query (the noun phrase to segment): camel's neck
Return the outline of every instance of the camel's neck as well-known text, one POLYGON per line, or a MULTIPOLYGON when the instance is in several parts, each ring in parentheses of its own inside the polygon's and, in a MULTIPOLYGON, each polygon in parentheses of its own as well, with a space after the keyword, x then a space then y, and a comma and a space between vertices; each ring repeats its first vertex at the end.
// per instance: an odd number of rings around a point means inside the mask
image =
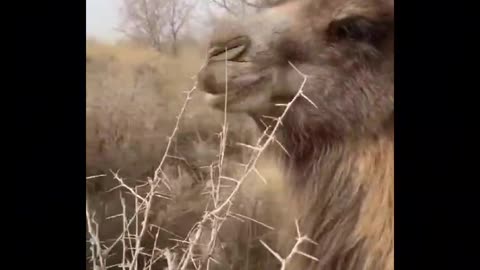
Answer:
POLYGON ((350 260, 355 267, 344 269, 390 269, 390 257, 393 251, 393 132, 368 138, 347 140, 322 144, 318 136, 300 137, 306 134, 297 134, 298 130, 287 130, 282 139, 283 144, 289 153, 285 158, 289 181, 289 185, 296 202, 297 214, 306 233, 319 244, 310 250, 315 257, 322 258, 324 264, 322 269, 337 269, 342 260, 350 260), (374 256, 383 256, 381 261, 368 261, 367 257, 372 256, 369 252, 379 252, 374 256))

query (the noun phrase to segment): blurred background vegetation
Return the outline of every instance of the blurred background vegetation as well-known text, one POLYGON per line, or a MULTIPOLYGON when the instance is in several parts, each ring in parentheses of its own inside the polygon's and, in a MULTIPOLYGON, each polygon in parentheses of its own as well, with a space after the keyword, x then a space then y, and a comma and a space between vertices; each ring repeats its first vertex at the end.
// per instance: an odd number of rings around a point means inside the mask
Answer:
MULTIPOLYGON (((210 29, 217 18, 224 15, 245 16, 251 12, 256 12, 275 1, 260 1, 256 2, 212 0, 208 1, 170 0, 119 0, 118 18, 119 24, 111 31, 117 31, 120 37, 112 41, 90 34, 86 41, 86 132, 86 168, 87 176, 99 176, 87 179, 87 205, 97 226, 96 233, 104 246, 114 243, 119 236, 129 241, 129 235, 137 233, 135 226, 129 228, 129 233, 123 236, 124 222, 117 216, 123 212, 122 201, 124 199, 126 216, 131 216, 136 212, 135 198, 123 188, 118 188, 119 182, 114 176, 121 177, 125 184, 142 194, 142 188, 154 172, 166 150, 166 146, 186 97, 185 92, 190 90, 194 84, 194 76, 202 65, 210 29)), ((142 254, 155 254, 155 250, 168 247, 182 249, 179 241, 186 238, 195 223, 199 221, 211 202, 208 191, 219 174, 213 169, 219 158, 220 138, 224 117, 223 112, 213 110, 206 105, 201 91, 194 91, 174 137, 164 169, 170 185, 159 187, 159 192, 163 196, 155 200, 149 213, 149 236, 142 240, 142 254), (157 241, 153 241, 155 232, 160 232, 157 241)), ((264 223, 268 226, 240 217, 228 219, 222 227, 214 256, 217 263, 209 269, 271 269, 277 262, 257 240, 270 241, 281 232, 270 229, 281 221, 280 212, 285 210, 280 196, 281 174, 273 155, 266 155, 256 165, 263 178, 268 179, 268 185, 257 175, 252 175, 239 192, 232 211, 264 223)), ((244 114, 228 114, 228 130, 222 175, 236 178, 240 174, 251 153, 238 143, 254 144, 260 134, 252 120, 244 114)), ((123 268, 119 265, 127 252, 119 242, 107 255, 109 268, 123 268)), ((158 262, 150 269, 163 269, 167 264, 166 258, 159 257, 158 262)), ((221 191, 222 196, 229 195, 233 186, 226 185, 221 191)), ((90 248, 88 244, 87 266, 92 267, 90 248)), ((87 11, 95 8, 91 1, 87 1, 87 11)), ((92 235, 87 233, 87 241, 92 235)))

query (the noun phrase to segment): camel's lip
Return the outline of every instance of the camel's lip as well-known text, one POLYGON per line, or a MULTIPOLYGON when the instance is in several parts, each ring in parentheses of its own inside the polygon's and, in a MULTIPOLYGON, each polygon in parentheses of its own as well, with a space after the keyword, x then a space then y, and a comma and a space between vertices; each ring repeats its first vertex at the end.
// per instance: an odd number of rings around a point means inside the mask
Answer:
POLYGON ((256 73, 251 73, 249 74, 243 75, 239 77, 235 78, 234 83, 235 84, 237 89, 249 87, 258 83, 264 79, 265 77, 260 74, 256 73))
POLYGON ((256 91, 251 91, 254 85, 264 82, 265 77, 258 74, 248 74, 234 79, 231 84, 229 83, 225 88, 223 92, 217 93, 213 93, 205 92, 206 96, 205 98, 208 104, 213 107, 217 107, 221 106, 222 108, 225 104, 225 100, 227 97, 228 103, 235 103, 236 99, 241 100, 250 96, 256 93, 256 91), (235 99, 229 98, 233 96, 237 97, 235 99))
POLYGON ((246 90, 257 84, 262 82, 266 77, 256 73, 250 73, 252 74, 247 74, 230 79, 228 83, 223 83, 217 86, 217 91, 211 91, 214 89, 201 89, 206 93, 212 96, 217 96, 214 98, 224 98, 227 93, 238 95, 242 90, 246 90), (224 86, 219 86, 222 85, 224 86))
POLYGON ((225 102, 225 94, 215 94, 205 93, 205 99, 208 105, 212 107, 217 107, 220 105, 225 102))

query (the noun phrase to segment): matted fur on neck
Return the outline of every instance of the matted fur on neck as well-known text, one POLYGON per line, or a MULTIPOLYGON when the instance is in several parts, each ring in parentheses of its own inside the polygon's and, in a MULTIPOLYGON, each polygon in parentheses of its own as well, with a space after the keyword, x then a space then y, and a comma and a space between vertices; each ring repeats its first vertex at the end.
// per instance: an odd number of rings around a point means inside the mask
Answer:
MULTIPOLYGON (((302 251, 317 258, 319 263, 299 255, 289 269, 317 269, 328 270, 332 269, 353 270, 393 270, 394 192, 393 194, 394 156, 393 127, 388 127, 382 134, 331 143, 303 142, 311 147, 308 152, 301 153, 295 141, 282 140, 285 146, 291 151, 289 157, 285 156, 286 166, 291 189, 287 195, 293 203, 292 208, 293 218, 298 218, 302 232, 317 242, 317 245, 307 243, 302 245, 302 251)), ((279 245, 280 249, 289 250, 284 238, 279 245)), ((320 138, 309 137, 316 140, 320 138)))

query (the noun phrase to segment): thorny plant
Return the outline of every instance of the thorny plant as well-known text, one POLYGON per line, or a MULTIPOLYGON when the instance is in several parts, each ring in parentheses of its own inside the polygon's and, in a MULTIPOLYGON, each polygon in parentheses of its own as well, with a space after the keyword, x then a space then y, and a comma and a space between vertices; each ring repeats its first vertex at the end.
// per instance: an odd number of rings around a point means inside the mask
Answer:
MULTIPOLYGON (((255 172, 265 184, 266 180, 255 167, 261 155, 272 142, 276 143, 285 151, 285 149, 275 137, 275 133, 281 125, 283 119, 294 102, 301 97, 317 107, 303 92, 308 77, 290 62, 289 63, 303 79, 303 80, 295 96, 287 104, 275 104, 286 108, 282 114, 274 120, 275 125, 266 126, 266 129, 254 145, 240 144, 253 152, 246 164, 241 164, 244 168, 240 178, 233 178, 222 175, 222 169, 228 128, 227 115, 228 70, 225 62, 225 76, 226 82, 225 91, 224 120, 222 130, 219 135, 220 144, 217 164, 213 164, 209 167, 219 173, 215 180, 212 176, 209 194, 214 209, 205 211, 200 221, 193 226, 185 239, 176 241, 188 245, 181 255, 174 251, 175 247, 163 249, 157 249, 157 242, 160 231, 164 229, 147 222, 154 198, 171 199, 157 191, 162 184, 171 192, 169 178, 163 169, 165 162, 168 158, 177 158, 168 154, 173 140, 179 128, 179 124, 193 93, 197 88, 198 81, 196 77, 193 87, 186 92, 186 98, 177 117, 174 128, 168 140, 165 152, 153 175, 145 184, 133 188, 127 185, 117 173, 112 172, 114 179, 120 184, 115 188, 125 188, 127 193, 135 196, 135 210, 132 217, 127 218, 125 198, 120 194, 122 213, 109 218, 123 218, 123 232, 108 247, 99 240, 99 225, 95 218, 95 213, 91 213, 87 202, 86 213, 91 255, 90 261, 94 270, 104 270, 114 267, 119 267, 123 269, 138 270, 140 254, 150 259, 144 262, 144 269, 152 269, 153 264, 162 258, 167 261, 168 270, 185 270, 191 264, 197 269, 210 269, 210 263, 219 263, 213 256, 214 249, 217 243, 218 234, 225 220, 230 217, 242 220, 247 219, 274 231, 274 228, 255 219, 231 211, 233 202, 243 183, 251 173, 255 172), (149 227, 157 227, 152 254, 147 254, 142 246, 142 241, 149 227), (107 260, 114 247, 120 243, 123 248, 122 261, 120 265, 107 266, 107 260), (200 244, 201 237, 209 232, 210 236, 206 248, 207 252, 202 255, 195 254, 195 250, 200 244), (232 191, 223 200, 220 195, 225 181, 234 184, 232 191), (148 188, 148 193, 143 196, 139 193, 139 188, 148 188), (130 233, 130 226, 135 223, 135 233, 130 233)), ((259 240, 275 257, 281 264, 281 270, 284 270, 295 254, 299 254, 314 260, 319 260, 298 250, 301 243, 307 242, 315 243, 306 236, 301 235, 297 220, 295 220, 297 232, 297 241, 289 254, 284 259, 264 242, 259 240)), ((106 175, 87 176, 87 181, 94 178, 101 177, 106 175)), ((206 60, 200 69, 200 71, 204 68, 207 62, 206 60)))

